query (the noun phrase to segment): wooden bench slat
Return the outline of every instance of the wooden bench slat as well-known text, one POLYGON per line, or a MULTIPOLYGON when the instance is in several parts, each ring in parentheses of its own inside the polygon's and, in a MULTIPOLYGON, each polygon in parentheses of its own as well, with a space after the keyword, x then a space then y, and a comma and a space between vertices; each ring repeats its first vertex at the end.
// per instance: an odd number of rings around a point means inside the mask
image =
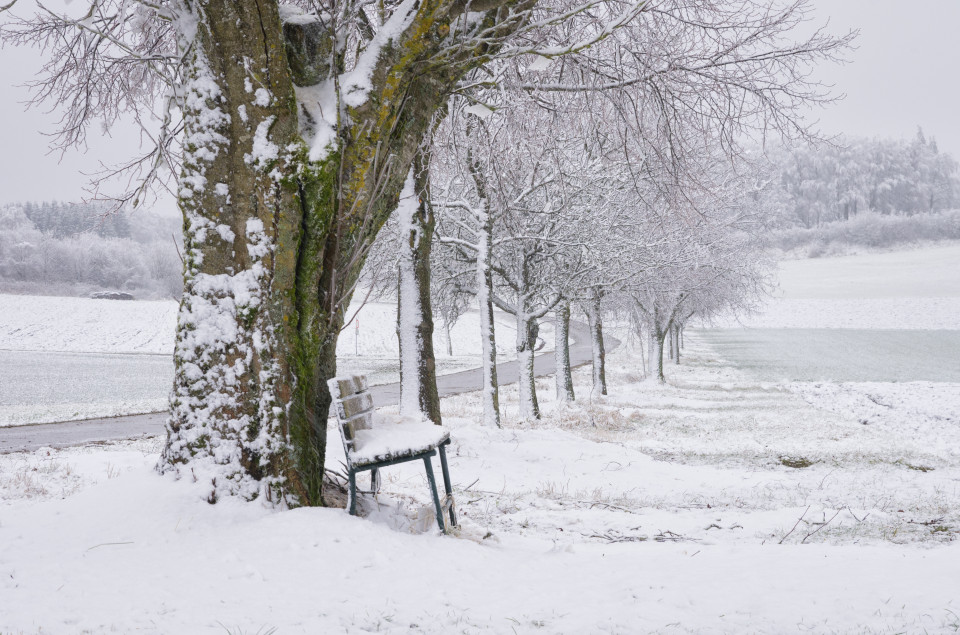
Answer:
POLYGON ((367 392, 362 392, 342 399, 336 400, 337 413, 341 420, 345 421, 363 413, 369 411, 373 408, 373 400, 371 394, 367 392))
POLYGON ((335 389, 331 385, 331 393, 337 393, 332 395, 334 399, 345 399, 356 394, 367 391, 368 387, 367 379, 365 375, 354 375, 347 377, 337 378, 331 381, 331 384, 336 385, 335 389))
POLYGON ((370 411, 365 411, 360 413, 349 419, 345 422, 351 424, 354 430, 368 430, 373 428, 373 413, 370 411))

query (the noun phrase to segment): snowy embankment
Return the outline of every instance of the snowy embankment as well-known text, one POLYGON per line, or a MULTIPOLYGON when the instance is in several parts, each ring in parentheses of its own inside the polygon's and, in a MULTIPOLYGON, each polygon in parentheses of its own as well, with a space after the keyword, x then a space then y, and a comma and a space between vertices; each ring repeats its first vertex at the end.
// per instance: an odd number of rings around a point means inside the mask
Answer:
POLYGON ((785 261, 780 264, 778 290, 756 315, 716 320, 713 325, 725 328, 843 328, 870 329, 960 329, 960 244, 949 244, 923 249, 840 257, 785 261))
MULTIPOLYGON (((173 377, 172 353, 174 345, 177 304, 171 301, 114 301, 64 297, 0 295, 0 426, 20 425, 164 411, 173 377)), ((352 306, 347 316, 358 318, 344 329, 338 344, 338 360, 341 372, 365 372, 374 384, 399 381, 396 308, 394 304, 370 303, 352 306)), ((436 325, 437 373, 444 374, 478 366, 480 349, 477 313, 468 311, 450 331, 454 356, 446 355, 446 335, 441 322, 436 325)), ((498 354, 502 360, 515 358, 515 324, 511 316, 497 312, 498 354)), ((542 333, 546 351, 553 347, 552 326, 545 323, 542 333)))

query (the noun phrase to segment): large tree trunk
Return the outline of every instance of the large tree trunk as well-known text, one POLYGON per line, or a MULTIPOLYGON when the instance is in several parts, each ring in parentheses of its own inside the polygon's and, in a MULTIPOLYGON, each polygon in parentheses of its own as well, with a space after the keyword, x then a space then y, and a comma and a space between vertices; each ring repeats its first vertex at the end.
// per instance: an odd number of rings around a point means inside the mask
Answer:
POLYGON ((437 387, 433 337, 434 328, 430 295, 430 256, 435 223, 428 190, 428 175, 429 155, 418 153, 409 178, 409 187, 397 210, 401 236, 399 264, 398 325, 401 385, 400 414, 412 416, 423 416, 440 426, 441 422, 440 404, 437 387))
POLYGON ((184 218, 185 259, 184 292, 179 311, 175 355, 175 374, 167 441, 157 469, 179 473, 188 464, 190 476, 209 483, 211 503, 224 493, 252 499, 260 495, 292 504, 320 503, 326 412, 317 412, 321 349, 329 334, 317 320, 317 268, 298 257, 304 248, 314 247, 326 228, 304 215, 310 199, 329 194, 321 184, 330 177, 331 163, 316 165, 312 178, 296 181, 304 148, 299 136, 296 104, 276 4, 244 1, 212 0, 196 8, 197 29, 194 41, 181 41, 183 49, 193 44, 186 64, 184 162, 178 199, 184 218), (246 69, 257 68, 261 94, 245 90, 246 69))
POLYGON ((534 367, 535 348, 539 331, 539 326, 536 318, 532 318, 519 310, 516 317, 517 329, 517 353, 519 372, 519 410, 521 419, 540 419, 540 413, 536 390, 534 367))
POLYGON ((601 293, 599 289, 593 288, 590 300, 585 306, 591 335, 593 394, 607 395, 607 388, 605 374, 605 354, 602 331, 601 293))
MULTIPOLYGON (((157 468, 209 483, 211 502, 223 495, 264 496, 281 505, 321 505, 327 415, 330 401, 325 379, 335 375, 337 337, 369 246, 398 202, 406 174, 434 116, 462 75, 484 60, 482 51, 468 46, 443 62, 431 63, 446 40, 438 36, 466 7, 445 1, 403 6, 408 13, 395 15, 398 30, 385 46, 377 47, 365 92, 341 101, 335 123, 316 117, 317 91, 334 91, 329 75, 341 71, 341 55, 333 53, 338 34, 320 20, 296 19, 283 26, 274 0, 187 0, 177 3, 180 51, 187 51, 180 105, 184 115, 184 155, 178 197, 184 220, 185 248, 184 294, 179 313, 168 437, 157 468), (335 126, 332 135, 316 134, 321 125, 335 126), (330 140, 318 148, 316 139, 330 140)), ((495 47, 524 21, 493 1, 482 18, 495 47)))
POLYGON ((569 402, 575 399, 570 360, 569 347, 570 300, 562 300, 558 305, 556 312, 555 343, 555 376, 557 400, 561 402, 569 402))

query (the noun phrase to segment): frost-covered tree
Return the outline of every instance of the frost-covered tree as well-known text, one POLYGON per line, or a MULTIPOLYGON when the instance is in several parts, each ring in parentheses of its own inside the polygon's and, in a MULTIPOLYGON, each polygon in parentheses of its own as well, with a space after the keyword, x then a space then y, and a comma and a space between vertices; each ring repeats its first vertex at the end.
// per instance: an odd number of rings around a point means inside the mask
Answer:
POLYGON ((765 184, 752 183, 750 177, 739 177, 721 162, 706 169, 712 173, 711 183, 702 178, 696 183, 678 183, 662 191, 662 195, 648 200, 649 207, 643 209, 642 234, 647 237, 646 244, 637 245, 635 256, 645 262, 645 266, 622 288, 630 294, 637 321, 648 335, 648 366, 650 375, 664 382, 663 363, 665 344, 673 347, 674 355, 679 351, 679 331, 692 316, 708 319, 723 311, 735 312, 749 309, 756 300, 768 291, 769 265, 764 254, 764 237, 768 228, 768 209, 762 195, 765 184))
MULTIPOLYGON (((4 29, 4 40, 47 47, 47 64, 36 84, 37 98, 64 105, 59 141, 63 145, 81 144, 90 127, 127 112, 142 123, 151 147, 127 166, 139 174, 142 185, 120 198, 140 203, 147 185, 166 171, 176 175, 176 192, 184 220, 184 293, 179 316, 169 436, 158 468, 209 483, 211 502, 223 495, 264 496, 277 504, 321 504, 328 395, 325 380, 335 373, 336 338, 371 243, 398 201, 418 147, 437 113, 470 71, 494 59, 536 54, 546 59, 590 50, 590 45, 619 37, 627 57, 586 57, 570 81, 538 89, 582 91, 646 84, 677 110, 694 100, 706 110, 785 113, 809 94, 804 62, 829 55, 844 43, 818 34, 803 42, 785 44, 783 36, 803 18, 804 0, 781 5, 765 0, 641 3, 516 0, 366 2, 359 0, 281 4, 273 0, 90 0, 76 14, 62 15, 43 10, 4 29), (580 17, 577 35, 564 31, 572 16, 580 17), (635 31, 616 35, 639 14, 635 31)), ((723 130, 733 136, 739 123, 723 130)))
POLYGON ((431 166, 431 177, 435 182, 435 203, 448 227, 438 241, 453 248, 448 258, 469 265, 452 276, 457 293, 471 295, 476 298, 480 313, 483 423, 490 426, 500 426, 499 387, 497 378, 492 261, 494 216, 496 212, 490 197, 490 185, 482 169, 486 135, 481 114, 490 112, 487 108, 457 104, 438 131, 438 139, 431 166), (461 275, 472 271, 474 276, 461 275))
MULTIPOLYGON (((369 246, 386 218, 396 207, 414 155, 434 115, 469 70, 497 55, 517 55, 534 48, 563 16, 591 6, 550 2, 539 8, 534 0, 505 0, 372 3, 351 1, 281 5, 273 0, 170 0, 160 1, 93 0, 79 16, 42 12, 7 29, 5 39, 48 46, 49 62, 38 84, 39 96, 67 103, 62 142, 80 142, 91 124, 129 110, 139 115, 157 143, 136 166, 149 178, 166 166, 178 175, 177 193, 185 228, 185 283, 175 355, 176 376, 167 441, 159 466, 161 471, 188 474, 211 483, 211 501, 226 493, 303 505, 321 503, 326 414, 330 400, 324 380, 335 373, 335 340, 369 246)), ((609 11, 629 17, 632 9, 610 0, 609 11)))
POLYGON ((920 129, 913 140, 840 138, 831 143, 803 144, 788 148, 778 148, 770 153, 770 159, 781 175, 777 184, 785 197, 783 225, 810 228, 829 222, 849 220, 861 212, 872 211, 884 214, 907 214, 932 213, 954 208, 960 200, 960 176, 956 162, 949 154, 940 152, 935 140, 927 138, 920 129))
POLYGON ((498 94, 462 119, 463 126, 456 126, 457 118, 452 118, 443 151, 458 166, 443 185, 442 211, 446 226, 454 229, 439 239, 455 256, 489 270, 490 275, 478 275, 471 291, 517 319, 516 351, 520 369, 520 414, 528 418, 540 417, 534 378, 534 353, 538 346, 540 321, 563 300, 579 289, 578 282, 584 272, 582 253, 596 211, 584 204, 584 190, 603 179, 602 166, 583 150, 583 143, 570 133, 565 113, 551 112, 520 94, 498 94), (489 219, 488 230, 482 230, 481 218, 489 219), (468 153, 458 155, 457 148, 469 147, 468 153))
POLYGON ((416 156, 396 213, 399 236, 398 247, 398 327, 401 384, 400 411, 402 415, 423 417, 440 425, 441 419, 433 342, 434 325, 431 304, 430 257, 432 246, 435 220, 430 195, 429 171, 430 155, 428 145, 424 144, 416 156))

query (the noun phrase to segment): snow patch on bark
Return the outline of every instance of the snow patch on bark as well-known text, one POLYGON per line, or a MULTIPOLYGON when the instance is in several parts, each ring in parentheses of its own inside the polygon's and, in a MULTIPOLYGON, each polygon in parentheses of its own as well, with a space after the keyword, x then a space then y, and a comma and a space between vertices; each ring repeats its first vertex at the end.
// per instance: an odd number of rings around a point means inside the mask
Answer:
POLYGON ((404 184, 397 210, 397 216, 401 239, 398 268, 399 268, 398 336, 400 341, 401 363, 401 387, 400 412, 402 416, 424 417, 419 398, 421 393, 420 372, 419 366, 423 348, 422 338, 418 327, 424 319, 416 281, 414 256, 420 236, 415 219, 418 205, 412 168, 404 184))
MULTIPOLYGON (((288 450, 281 429, 286 410, 277 392, 279 370, 270 351, 276 348, 276 339, 264 305, 269 291, 269 272, 263 261, 273 248, 260 219, 250 219, 246 225, 246 247, 252 259, 250 267, 232 274, 188 274, 178 317, 178 332, 174 355, 177 368, 171 400, 171 417, 167 424, 168 442, 160 461, 159 470, 211 483, 211 500, 222 494, 236 495, 249 499, 270 493, 277 479, 254 480, 245 465, 254 460, 264 466, 288 450), (253 377, 258 384, 258 390, 250 391, 248 384, 253 377), (249 394, 254 394, 258 402, 244 406, 249 394), (189 473, 182 473, 181 466, 190 466, 189 473)), ((201 233, 207 229, 204 222, 190 224, 201 233)))
POLYGON ((419 4, 418 0, 404 0, 378 32, 360 55, 354 68, 350 71, 341 75, 339 81, 341 87, 343 103, 352 107, 359 107, 366 102, 372 86, 371 81, 372 74, 384 48, 393 44, 394 40, 408 28, 416 15, 419 4))
POLYGON ((269 140, 269 132, 271 127, 276 119, 276 116, 271 115, 261 122, 257 127, 254 136, 251 152, 245 155, 244 159, 247 164, 265 169, 279 158, 279 148, 269 140))
POLYGON ((193 50, 189 73, 183 89, 182 106, 191 124, 185 128, 183 140, 184 156, 184 168, 178 193, 181 198, 187 199, 204 190, 206 185, 205 164, 215 160, 221 146, 227 145, 229 141, 221 130, 230 124, 230 117, 222 108, 223 96, 214 74, 202 52, 192 44, 196 36, 199 20, 197 15, 184 8, 180 13, 177 23, 180 50, 193 50))
POLYGON ((296 97, 301 107, 298 111, 300 131, 309 148, 309 161, 321 161, 329 152, 331 147, 335 146, 337 137, 336 133, 338 118, 338 104, 335 84, 331 79, 312 86, 303 87, 295 86, 296 97))

